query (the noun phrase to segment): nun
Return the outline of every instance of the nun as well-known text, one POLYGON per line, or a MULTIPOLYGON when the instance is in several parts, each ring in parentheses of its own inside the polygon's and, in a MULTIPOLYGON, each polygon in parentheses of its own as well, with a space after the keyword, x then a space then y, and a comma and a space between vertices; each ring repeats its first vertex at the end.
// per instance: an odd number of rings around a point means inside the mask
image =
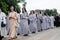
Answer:
POLYGON ((10 27, 9 23, 10 23, 9 21, 9 17, 7 15, 6 19, 6 23, 7 35, 9 35, 9 31, 10 27))
POLYGON ((6 25, 6 16, 4 12, 3 13, 1 7, 0 9, 0 24, 1 36, 6 37, 7 36, 6 25))
POLYGON ((20 35, 21 34, 21 30, 20 21, 20 14, 18 14, 18 26, 16 30, 17 30, 17 34, 20 35))
POLYGON ((30 31, 28 23, 28 14, 26 10, 26 8, 22 8, 21 20, 20 25, 22 30, 20 31, 22 31, 22 35, 27 36, 29 36, 27 35, 31 32, 30 31))
POLYGON ((46 14, 46 29, 49 29, 51 27, 49 25, 50 19, 48 14, 46 14))
POLYGON ((53 28, 54 28, 54 20, 55 22, 54 15, 53 17, 51 13, 50 20, 51 20, 50 23, 50 27, 53 28))
POLYGON ((38 32, 40 32, 42 28, 41 23, 42 25, 42 16, 41 12, 35 12, 36 14, 37 22, 37 26, 38 32))
POLYGON ((30 22, 29 26, 31 33, 36 33, 37 31, 37 23, 36 22, 37 20, 35 12, 32 10, 30 13, 29 18, 30 22))
POLYGON ((46 22, 46 15, 45 12, 42 16, 42 30, 46 30, 47 27, 45 26, 47 25, 46 22))

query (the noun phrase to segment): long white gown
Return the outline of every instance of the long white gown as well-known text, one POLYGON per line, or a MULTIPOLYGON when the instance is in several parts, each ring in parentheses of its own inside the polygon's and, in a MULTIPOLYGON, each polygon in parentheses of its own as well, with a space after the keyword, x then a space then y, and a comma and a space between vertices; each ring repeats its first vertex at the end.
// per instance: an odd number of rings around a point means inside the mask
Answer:
POLYGON ((46 25, 46 16, 44 16, 46 15, 42 16, 42 30, 45 30, 47 28, 46 25))
POLYGON ((37 28, 39 32, 42 28, 42 24, 41 26, 42 22, 41 24, 42 16, 41 14, 37 14, 37 28))
POLYGON ((28 23, 28 14, 26 13, 22 13, 21 16, 21 20, 20 24, 22 33, 24 35, 25 34, 29 34, 30 32, 29 26, 28 23), (23 18, 24 18, 24 19, 23 20, 23 18))
POLYGON ((10 25, 8 24, 10 24, 8 15, 6 18, 6 24, 7 34, 8 34, 10 29, 10 25))
POLYGON ((50 20, 49 16, 46 16, 46 29, 50 28, 49 24, 50 20))
POLYGON ((54 20, 55 22, 54 16, 50 16, 50 27, 54 28, 54 20))
POLYGON ((18 22, 17 33, 20 34, 21 34, 21 30, 20 21, 20 14, 18 14, 18 22))
POLYGON ((37 22, 36 14, 31 14, 29 17, 30 22, 29 26, 31 33, 33 32, 37 32, 37 25, 36 20, 37 22))
POLYGON ((2 20, 6 25, 6 18, 5 20, 6 16, 5 13, 1 12, 0 15, 0 25, 1 35, 5 37, 7 36, 7 34, 6 27, 1 27, 1 24, 2 20), (3 17, 3 20, 2 19, 3 17))

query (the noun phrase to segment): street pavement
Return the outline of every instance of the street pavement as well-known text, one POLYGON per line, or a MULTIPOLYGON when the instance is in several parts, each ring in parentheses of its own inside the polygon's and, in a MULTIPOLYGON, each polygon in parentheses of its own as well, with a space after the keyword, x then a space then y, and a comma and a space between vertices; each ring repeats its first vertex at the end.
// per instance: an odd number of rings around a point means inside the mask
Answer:
MULTIPOLYGON (((27 37, 20 35, 19 35, 17 39, 13 39, 16 40, 60 40, 60 27, 52 29, 41 31, 43 32, 38 32, 34 34, 29 34, 29 36, 25 36, 27 37)), ((8 37, 4 38, 2 39, 4 40, 8 40, 8 37)))

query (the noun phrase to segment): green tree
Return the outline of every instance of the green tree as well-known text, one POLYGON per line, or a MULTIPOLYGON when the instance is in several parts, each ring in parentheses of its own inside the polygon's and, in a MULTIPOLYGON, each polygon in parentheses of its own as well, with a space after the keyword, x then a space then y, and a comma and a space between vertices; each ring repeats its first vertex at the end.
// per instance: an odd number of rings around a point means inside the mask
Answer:
POLYGON ((20 8, 18 4, 20 2, 25 2, 25 0, 0 0, 0 7, 2 7, 3 12, 5 12, 7 14, 10 6, 12 5, 16 8, 17 12, 21 13, 20 12, 20 8))
POLYGON ((23 7, 26 7, 26 4, 28 3, 24 2, 23 5, 23 7))
POLYGON ((57 10, 58 9, 53 9, 53 15, 56 15, 58 13, 57 10))
POLYGON ((2 0, 0 3, 0 7, 1 7, 3 12, 7 13, 8 8, 7 10, 8 5, 4 2, 2 0))
POLYGON ((51 9, 47 9, 46 8, 45 13, 54 15, 54 16, 58 13, 57 10, 58 9, 53 9, 49 10, 51 9))
POLYGON ((50 14, 50 10, 48 8, 47 10, 46 8, 45 13, 50 14))

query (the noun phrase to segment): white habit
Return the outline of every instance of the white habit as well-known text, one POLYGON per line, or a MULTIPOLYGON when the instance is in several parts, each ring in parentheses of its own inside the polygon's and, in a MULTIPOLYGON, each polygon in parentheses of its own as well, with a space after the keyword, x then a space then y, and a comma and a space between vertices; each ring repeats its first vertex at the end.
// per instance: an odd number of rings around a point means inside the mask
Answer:
POLYGON ((46 16, 44 16, 46 15, 42 16, 42 30, 45 30, 47 28, 46 25, 46 16))
POLYGON ((36 14, 31 14, 29 17, 30 22, 29 27, 31 32, 37 32, 37 24, 36 20, 37 22, 36 14))
POLYGON ((29 34, 30 32, 29 26, 28 23, 28 14, 26 13, 22 13, 21 16, 21 20, 20 24, 22 33, 24 35, 25 34, 29 34))
POLYGON ((6 27, 1 27, 1 22, 3 21, 6 25, 6 17, 5 13, 1 12, 0 15, 0 25, 1 35, 5 37, 7 34, 6 27), (2 19, 3 19, 3 20, 2 21, 2 19))

